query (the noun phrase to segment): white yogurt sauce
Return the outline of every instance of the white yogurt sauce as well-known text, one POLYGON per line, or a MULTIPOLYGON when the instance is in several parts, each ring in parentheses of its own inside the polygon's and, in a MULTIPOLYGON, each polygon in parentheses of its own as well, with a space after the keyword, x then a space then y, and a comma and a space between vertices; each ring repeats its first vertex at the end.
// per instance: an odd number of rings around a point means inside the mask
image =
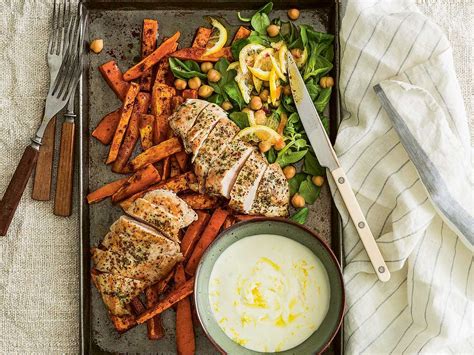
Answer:
POLYGON ((209 282, 209 299, 214 317, 227 336, 237 343, 251 350, 262 352, 275 352, 290 349, 304 342, 321 324, 329 308, 330 287, 327 273, 321 261, 304 245, 285 237, 274 235, 263 234, 244 238, 234 243, 221 254, 214 265, 209 282))

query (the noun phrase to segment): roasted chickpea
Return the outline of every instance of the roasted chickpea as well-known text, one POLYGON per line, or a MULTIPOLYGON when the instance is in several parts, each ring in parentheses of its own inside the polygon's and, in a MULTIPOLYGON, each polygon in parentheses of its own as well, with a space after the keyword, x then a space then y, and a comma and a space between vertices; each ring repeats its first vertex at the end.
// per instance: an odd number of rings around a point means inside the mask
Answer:
POLYGON ((274 145, 275 150, 279 151, 283 149, 286 145, 284 140, 282 139, 281 139, 277 141, 274 145))
POLYGON ((292 48, 294 49, 290 49, 292 50, 290 51, 294 58, 297 59, 301 58, 303 54, 303 51, 299 48, 292 48))
POLYGON ((210 62, 203 62, 200 67, 202 72, 205 73, 206 73, 210 70, 213 69, 213 64, 210 62))
POLYGON ((267 89, 265 89, 260 92, 259 96, 262 102, 268 102, 269 96, 269 90, 267 89))
POLYGON ((261 141, 258 146, 260 151, 260 152, 264 153, 270 150, 271 148, 271 143, 268 141, 261 141))
POLYGON ((198 91, 198 95, 203 98, 207 98, 211 96, 214 91, 214 90, 211 86, 207 85, 202 85, 199 89, 198 91))
POLYGON ((221 105, 222 108, 226 111, 228 111, 232 109, 233 107, 232 103, 229 101, 224 101, 221 105))
POLYGON ((261 110, 256 111, 254 117, 255 117, 255 121, 257 125, 265 125, 266 121, 266 114, 264 110, 260 109, 261 110))
POLYGON ((334 86, 334 79, 330 76, 326 76, 321 78, 319 83, 322 88, 328 88, 334 86))
POLYGON ((207 77, 209 82, 217 82, 221 79, 221 75, 218 71, 214 69, 210 69, 207 73, 207 77))
POLYGON ((298 9, 294 8, 290 9, 289 9, 287 14, 290 19, 293 20, 293 21, 298 19, 300 15, 300 11, 298 9))
POLYGON ((272 24, 268 26, 266 30, 269 37, 276 37, 280 32, 280 27, 274 24, 272 24))
POLYGON ((286 96, 291 96, 292 94, 291 87, 289 85, 285 85, 283 88, 283 94, 286 96))
POLYGON ((201 79, 198 77, 194 77, 188 80, 188 85, 190 89, 198 89, 201 85, 201 79))
POLYGON ((252 110, 260 110, 262 107, 262 101, 259 96, 253 96, 250 101, 249 106, 252 110))
POLYGON ((320 176, 313 176, 312 179, 313 184, 319 187, 321 187, 324 183, 324 177, 320 176))
POLYGON ((287 180, 291 179, 292 178, 296 175, 296 168, 292 165, 287 165, 283 170, 283 172, 287 180))
POLYGON ((177 90, 182 90, 186 89, 187 85, 187 84, 186 80, 181 79, 177 79, 174 81, 174 85, 177 90))
POLYGON ((104 44, 102 39, 94 39, 90 44, 90 50, 97 54, 101 52, 103 48, 104 44))
POLYGON ((305 201, 303 197, 297 193, 295 193, 291 200, 293 207, 297 208, 301 208, 305 206, 305 201))

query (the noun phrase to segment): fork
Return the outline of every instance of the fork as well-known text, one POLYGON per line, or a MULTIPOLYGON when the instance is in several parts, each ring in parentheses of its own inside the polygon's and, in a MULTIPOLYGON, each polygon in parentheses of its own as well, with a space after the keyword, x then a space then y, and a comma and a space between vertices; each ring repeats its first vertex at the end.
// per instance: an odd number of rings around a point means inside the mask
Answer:
POLYGON ((0 236, 5 236, 9 227, 30 176, 37 160, 44 133, 47 126, 52 117, 56 115, 60 110, 64 108, 70 97, 74 94, 77 83, 82 72, 82 60, 84 49, 84 40, 85 22, 87 18, 87 13, 84 15, 81 12, 70 19, 66 36, 68 37, 69 43, 57 75, 49 90, 46 100, 44 115, 42 122, 37 131, 30 145, 26 147, 18 165, 7 188, 0 205, 0 236))
MULTIPOLYGON (((71 5, 70 0, 63 0, 60 2, 54 0, 53 11, 52 30, 48 45, 47 58, 50 74, 50 85, 54 82, 60 67, 65 52, 69 44, 68 31, 66 19, 71 19, 71 5)), ((43 139, 43 144, 40 148, 34 178, 32 196, 33 200, 46 201, 50 199, 52 176, 52 169, 54 153, 56 122, 56 117, 53 117, 46 128, 43 139)))

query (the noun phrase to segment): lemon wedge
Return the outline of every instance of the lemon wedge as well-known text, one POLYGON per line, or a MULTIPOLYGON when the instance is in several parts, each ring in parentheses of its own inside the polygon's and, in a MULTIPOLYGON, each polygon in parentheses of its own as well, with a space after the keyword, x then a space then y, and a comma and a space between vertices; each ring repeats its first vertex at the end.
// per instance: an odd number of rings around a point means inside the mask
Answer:
POLYGON ((280 67, 283 73, 286 74, 287 72, 287 63, 286 54, 288 50, 285 44, 283 44, 280 48, 278 53, 278 57, 280 65, 280 67))
POLYGON ((271 103, 275 105, 278 98, 277 83, 277 76, 276 72, 274 68, 272 68, 271 72, 270 70, 269 81, 270 95, 271 103))
POLYGON ((236 137, 245 141, 268 141, 272 144, 274 144, 283 138, 275 131, 268 126, 260 125, 256 125, 242 129, 236 137))
POLYGON ((261 125, 255 125, 250 127, 245 128, 239 132, 236 138, 246 141, 268 141, 272 144, 274 144, 283 138, 274 130, 267 126, 261 125))
POLYGON ((273 65, 273 69, 274 69, 278 77, 285 82, 286 82, 286 77, 283 73, 277 60, 272 56, 270 57, 273 65))
POLYGON ((259 68, 251 67, 249 66, 248 68, 254 77, 264 81, 268 81, 270 77, 270 71, 266 71, 259 68))
POLYGON ((253 66, 255 62, 256 57, 261 51, 265 49, 266 48, 262 45, 258 44, 248 44, 242 48, 239 54, 239 58, 240 68, 242 72, 244 75, 248 73, 248 65, 253 66))
POLYGON ((206 56, 214 54, 220 50, 224 47, 227 41, 228 35, 226 28, 217 20, 213 18, 211 18, 211 24, 214 29, 217 30, 217 35, 215 36, 217 39, 211 47, 207 48, 203 55, 206 56))
POLYGON ((242 96, 244 100, 247 104, 250 102, 251 98, 251 93, 253 89, 252 81, 252 77, 248 71, 247 74, 243 74, 243 73, 240 67, 237 71, 237 76, 236 74, 235 80, 241 92, 242 96))

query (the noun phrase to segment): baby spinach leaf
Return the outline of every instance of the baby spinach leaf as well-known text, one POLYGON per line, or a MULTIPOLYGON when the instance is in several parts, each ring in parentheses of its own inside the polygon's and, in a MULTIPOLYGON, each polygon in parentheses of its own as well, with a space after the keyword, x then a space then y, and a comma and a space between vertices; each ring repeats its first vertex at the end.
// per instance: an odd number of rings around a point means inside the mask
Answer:
POLYGON ((270 24, 270 20, 268 16, 268 15, 271 11, 273 8, 273 3, 269 2, 261 8, 252 16, 251 20, 251 24, 254 29, 254 30, 263 35, 266 35, 266 29, 270 24))
POLYGON ((306 180, 301 183, 298 192, 305 200, 307 204, 313 204, 316 200, 319 195, 320 191, 319 187, 315 186, 311 180, 311 176, 307 175, 306 180))
POLYGON ((229 117, 240 129, 245 129, 243 128, 249 127, 248 117, 247 113, 243 112, 234 112, 230 114, 229 117))
POLYGON ((313 176, 323 176, 325 171, 324 169, 319 163, 316 157, 312 152, 308 152, 305 157, 303 166, 302 170, 306 173, 313 176))
POLYGON ((300 184, 304 181, 306 180, 306 176, 308 176, 304 173, 297 173, 294 177, 288 180, 289 186, 290 196, 292 196, 297 192, 298 192, 300 184))
POLYGON ((325 116, 322 116, 321 119, 323 125, 325 129, 327 134, 329 135, 330 127, 330 125, 329 118, 325 116))
POLYGON ((278 154, 277 160, 276 161, 282 168, 290 164, 296 163, 297 162, 303 158, 306 154, 308 150, 306 148, 305 150, 297 151, 286 150, 283 154, 278 154))
POLYGON ((220 106, 225 100, 225 99, 222 95, 218 94, 215 93, 206 100, 212 103, 214 103, 220 106))
POLYGON ((290 219, 291 220, 300 224, 305 224, 307 220, 309 212, 309 209, 306 207, 302 207, 304 208, 299 209, 296 213, 291 216, 290 219))
POLYGON ((240 110, 244 107, 246 106, 246 104, 244 100, 240 90, 236 82, 233 79, 223 86, 225 87, 224 88, 225 92, 234 104, 236 104, 240 110))
POLYGON ((331 96, 332 88, 333 87, 327 87, 329 88, 322 89, 317 98, 314 102, 316 108, 318 112, 323 112, 326 107, 328 104, 331 96))
POLYGON ((266 157, 269 163, 271 164, 275 162, 277 156, 276 155, 275 149, 273 147, 266 153, 266 157))
POLYGON ((304 79, 305 81, 313 77, 318 82, 319 78, 327 73, 333 68, 333 64, 324 57, 320 55, 314 53, 314 49, 312 49, 311 54, 307 63, 304 70, 304 79))
POLYGON ((321 90, 321 87, 317 84, 315 80, 310 80, 305 83, 309 94, 313 102, 316 100, 321 90))
POLYGON ((201 72, 199 66, 196 62, 188 60, 184 62, 176 58, 171 58, 170 56, 169 61, 171 70, 173 74, 176 78, 189 79, 196 76, 202 79, 206 79, 206 74, 201 72))

